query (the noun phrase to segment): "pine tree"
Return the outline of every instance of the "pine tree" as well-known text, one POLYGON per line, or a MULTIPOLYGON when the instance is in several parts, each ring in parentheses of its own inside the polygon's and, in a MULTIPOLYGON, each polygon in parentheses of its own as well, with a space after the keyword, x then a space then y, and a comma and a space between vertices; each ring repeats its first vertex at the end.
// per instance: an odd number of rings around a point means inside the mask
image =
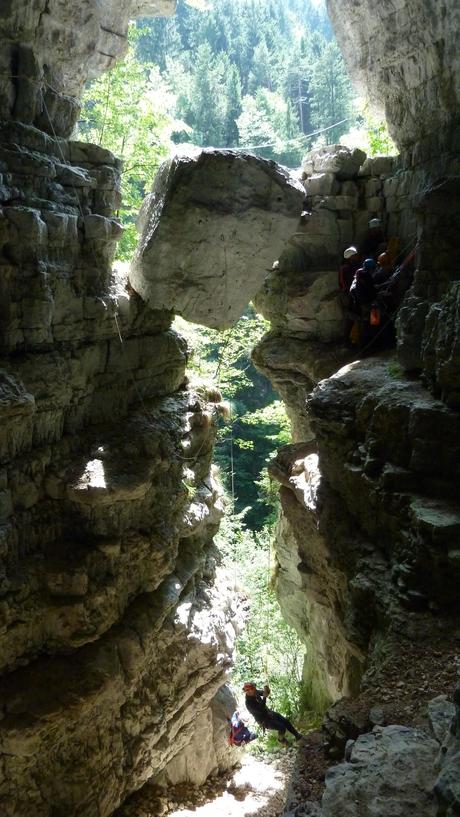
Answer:
POLYGON ((239 145, 239 134, 236 121, 242 112, 241 89, 241 84, 239 72, 235 65, 230 65, 226 83, 226 104, 224 130, 226 146, 233 147, 239 145))
POLYGON ((212 51, 210 45, 206 42, 199 46, 196 56, 194 79, 192 93, 191 104, 194 132, 198 144, 204 146, 222 146, 224 136, 225 94, 223 90, 223 59, 217 60, 213 59, 212 51))
MULTIPOLYGON (((350 109, 351 91, 343 60, 336 43, 328 42, 324 47, 316 62, 312 76, 312 117, 313 125, 318 129, 327 127, 346 119, 350 116, 350 109)), ((326 139, 327 143, 334 143, 347 128, 346 123, 333 128, 327 132, 326 139)))
POLYGON ((254 49, 252 61, 252 66, 248 86, 250 92, 254 93, 259 87, 263 87, 273 91, 274 85, 272 74, 272 67, 270 54, 264 37, 254 49))

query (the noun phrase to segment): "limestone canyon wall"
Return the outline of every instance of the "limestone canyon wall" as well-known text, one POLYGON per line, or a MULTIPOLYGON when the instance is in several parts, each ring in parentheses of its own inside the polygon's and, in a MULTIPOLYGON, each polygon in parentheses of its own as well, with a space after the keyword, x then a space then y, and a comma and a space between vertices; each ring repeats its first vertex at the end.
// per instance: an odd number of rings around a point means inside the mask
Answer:
POLYGON ((79 99, 85 80, 94 78, 107 69, 126 51, 128 21, 134 17, 142 15, 171 14, 175 9, 175 0, 127 0, 121 3, 116 0, 80 0, 74 3, 66 3, 59 0, 4 0, 0 8, 0 35, 2 42, 0 61, 0 103, 3 119, 20 121, 48 132, 55 131, 57 135, 68 136, 71 132, 79 112, 79 99))
MULTIPOLYGON (((184 250, 172 294, 157 302, 152 277, 151 214, 146 212, 146 235, 129 282, 112 273, 111 262, 120 227, 114 217, 119 199, 119 163, 107 150, 69 141, 83 81, 110 66, 126 45, 126 25, 131 14, 173 10, 168 1, 4 2, 0 9, 0 101, 0 285, 1 385, 0 666, 0 796, 5 815, 105 817, 146 781, 169 782, 210 773, 231 761, 215 747, 197 763, 195 729, 223 728, 215 695, 226 677, 238 616, 216 567, 212 541, 221 510, 219 489, 211 463, 215 406, 205 393, 192 394, 185 381, 186 347, 171 327, 172 311, 198 280, 198 294, 178 307, 226 327, 245 299, 254 296, 273 328, 254 352, 256 364, 271 377, 286 403, 294 428, 294 443, 280 452, 270 469, 280 482, 283 511, 278 544, 278 592, 287 617, 312 645, 305 677, 317 666, 316 684, 330 697, 367 694, 380 707, 365 710, 359 731, 382 726, 397 711, 404 720, 416 714, 397 677, 403 660, 407 679, 421 679, 429 662, 446 670, 419 688, 417 703, 451 686, 457 653, 460 516, 456 486, 460 459, 459 283, 460 275, 459 73, 455 45, 459 11, 456 0, 328 0, 351 69, 386 112, 402 155, 396 160, 368 160, 358 151, 317 151, 304 164, 304 189, 271 163, 204 154, 194 167, 211 177, 218 165, 218 200, 232 184, 232 204, 216 214, 216 190, 198 200, 197 223, 208 218, 221 244, 207 260, 214 265, 208 277, 184 250), (336 291, 336 266, 345 245, 360 241, 368 219, 377 214, 407 250, 417 242, 416 276, 399 312, 397 355, 354 362, 342 344, 343 317, 336 291), (273 218, 284 227, 249 278, 240 259, 260 226, 270 234, 273 218), (219 273, 219 315, 211 314, 216 268, 219 273), (280 258, 260 289, 272 253, 280 258), (303 200, 305 210, 293 236, 291 228, 303 200), (378 697, 384 680, 389 702, 378 697)), ((348 736, 348 714, 330 712, 330 748, 341 752, 348 736)), ((164 202, 180 214, 188 204, 171 171, 164 202)), ((447 767, 439 795, 447 810, 452 787, 447 767)), ((445 751, 455 768, 455 741, 445 751)), ((163 218, 163 241, 170 241, 170 228, 163 218)))
MULTIPOLYGON (((385 110, 401 153, 395 160, 368 160, 336 147, 309 155, 304 162, 305 210, 297 229, 255 300, 273 328, 254 351, 255 364, 272 379, 285 401, 293 425, 294 443, 280 451, 269 470, 281 484, 282 515, 277 540, 277 588, 284 613, 309 645, 304 677, 334 699, 347 694, 357 697, 352 707, 340 702, 330 710, 326 726, 331 755, 341 756, 347 740, 375 728, 327 781, 330 791, 323 803, 323 814, 390 813, 378 790, 377 779, 370 773, 368 794, 364 793, 367 762, 372 766, 373 742, 399 740, 398 731, 385 733, 385 723, 421 724, 429 698, 439 694, 452 694, 458 671, 460 512, 458 493, 460 444, 459 405, 460 360, 458 347, 460 258, 459 160, 459 102, 460 68, 454 46, 459 30, 459 4, 426 0, 391 2, 329 0, 328 5, 351 72, 375 103, 385 110), (344 325, 337 296, 337 264, 346 245, 361 242, 368 218, 380 216, 389 237, 398 237, 404 253, 417 246, 415 276, 398 312, 396 349, 359 360, 343 346, 344 325)), ((430 786, 420 788, 415 812, 426 815, 438 813, 432 790, 439 767, 434 764, 438 744, 431 744, 428 760, 430 786)), ((440 815, 458 811, 453 768, 459 757, 436 785, 440 815)), ((391 813, 405 815, 412 808, 401 795, 410 778, 397 783, 392 773, 391 813)), ((411 760, 403 729, 400 761, 416 770, 418 760, 411 760)), ((450 733, 459 734, 453 722, 450 733)))
POLYGON ((217 575, 212 540, 222 511, 220 490, 211 461, 218 404, 188 389, 185 374, 187 353, 184 341, 171 328, 172 311, 150 309, 123 279, 112 272, 112 258, 120 227, 114 216, 119 202, 120 162, 103 148, 67 140, 78 106, 76 96, 85 77, 105 68, 124 48, 127 19, 134 10, 147 12, 173 3, 123 4, 117 33, 108 29, 118 4, 87 2, 68 4, 49 2, 1 4, 2 52, 0 150, 0 410, 1 414, 0 563, 0 812, 8 817, 75 815, 90 817, 109 815, 145 781, 200 779, 235 762, 222 741, 226 710, 234 705, 230 698, 218 707, 214 698, 226 679, 239 618, 224 576, 217 575), (190 761, 197 719, 209 735, 200 763, 190 761))

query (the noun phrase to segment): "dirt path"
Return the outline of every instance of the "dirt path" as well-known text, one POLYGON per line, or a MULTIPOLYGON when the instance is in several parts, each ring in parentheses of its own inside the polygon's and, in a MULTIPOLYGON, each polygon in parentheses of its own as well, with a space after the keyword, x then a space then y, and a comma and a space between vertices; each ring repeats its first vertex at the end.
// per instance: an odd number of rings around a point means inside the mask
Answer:
POLYGON ((290 772, 294 764, 295 752, 288 751, 281 757, 275 757, 269 761, 246 754, 243 758, 241 768, 237 770, 229 780, 225 790, 215 795, 212 799, 201 805, 195 805, 191 808, 181 807, 169 813, 169 817, 245 817, 249 815, 253 817, 278 817, 284 809, 285 798, 290 779, 290 772))
POLYGON ((324 777, 328 762, 324 757, 321 733, 316 731, 308 734, 305 740, 289 749, 253 754, 248 749, 243 756, 240 767, 227 776, 209 780, 200 788, 184 784, 164 790, 147 786, 132 796, 117 813, 117 817, 308 817, 316 817, 324 784, 324 777))

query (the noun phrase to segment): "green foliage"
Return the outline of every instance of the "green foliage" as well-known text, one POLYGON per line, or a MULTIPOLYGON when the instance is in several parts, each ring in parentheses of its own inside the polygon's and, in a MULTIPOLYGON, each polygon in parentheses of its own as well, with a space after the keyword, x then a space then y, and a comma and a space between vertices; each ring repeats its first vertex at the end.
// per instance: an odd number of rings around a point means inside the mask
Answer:
POLYGON ((174 123, 169 111, 174 106, 174 101, 162 78, 158 67, 150 63, 141 63, 135 55, 134 44, 137 37, 136 28, 130 28, 130 47, 124 60, 119 62, 99 79, 89 84, 84 94, 80 121, 78 127, 78 138, 107 148, 124 160, 122 175, 122 203, 118 214, 126 230, 119 246, 119 259, 126 260, 131 257, 137 238, 134 222, 146 191, 150 186, 160 162, 169 154, 169 134, 174 123))
POLYGON ((231 415, 228 421, 223 422, 218 434, 214 457, 220 466, 225 484, 230 491, 233 486, 235 493, 235 508, 239 512, 246 508, 248 526, 258 529, 275 517, 278 504, 275 488, 270 484, 265 465, 276 449, 290 440, 290 426, 282 402, 276 399, 276 394, 269 383, 255 368, 250 359, 251 350, 267 330, 268 323, 250 307, 232 329, 220 332, 191 324, 179 318, 175 322, 176 329, 185 336, 191 350, 190 373, 199 381, 218 385, 223 397, 231 403, 231 415))
MULTIPOLYGON (((186 128, 175 133, 174 140, 218 147, 249 147, 259 155, 297 167, 303 155, 312 145, 310 132, 327 127, 348 116, 351 87, 324 8, 306 0, 286 0, 282 3, 271 0, 210 0, 207 11, 200 11, 179 0, 176 17, 168 19, 142 20, 137 46, 139 58, 145 61, 157 60, 164 80, 176 98, 176 118, 186 123, 186 128)), ((343 124, 326 132, 325 141, 335 141, 348 128, 343 124)))
MULTIPOLYGON (((329 128, 336 123, 348 118, 350 114, 351 90, 349 81, 344 69, 344 63, 336 42, 329 42, 322 46, 319 54, 315 62, 315 70, 312 74, 311 81, 311 98, 312 124, 316 129, 329 128)), ((325 138, 328 143, 335 143, 345 129, 343 124, 329 130, 325 138)))
POLYGON ((397 151, 396 147, 390 136, 386 122, 383 120, 377 120, 370 118, 368 121, 368 125, 367 129, 369 146, 369 154, 371 157, 379 155, 395 155, 397 151))
POLYGON ((266 158, 273 159, 294 165, 298 165, 301 161, 303 150, 300 143, 294 141, 300 134, 298 123, 294 120, 292 108, 289 100, 285 101, 279 93, 263 88, 259 88, 254 97, 247 95, 242 99, 242 113, 236 121, 242 147, 250 146, 251 150, 266 158))
POLYGON ((304 649, 296 633, 283 619, 271 584, 270 528, 264 528, 257 533, 247 529, 244 523, 245 511, 225 518, 215 542, 223 554, 226 563, 232 565, 236 582, 247 594, 250 601, 250 613, 246 628, 237 640, 236 661, 233 676, 236 693, 245 681, 252 680, 258 685, 269 684, 272 691, 271 706, 291 718, 298 717, 300 703, 304 649))
POLYGON ((341 137, 340 141, 344 144, 352 148, 357 147, 365 151, 367 155, 372 157, 381 155, 385 156, 390 155, 396 155, 398 151, 389 134, 386 122, 382 119, 380 119, 370 112, 368 105, 363 103, 362 99, 355 100, 358 114, 357 117, 357 126, 352 129, 341 137))
POLYGON ((404 375, 404 370, 397 360, 392 360, 388 363, 387 368, 388 374, 395 379, 401 379, 404 375))

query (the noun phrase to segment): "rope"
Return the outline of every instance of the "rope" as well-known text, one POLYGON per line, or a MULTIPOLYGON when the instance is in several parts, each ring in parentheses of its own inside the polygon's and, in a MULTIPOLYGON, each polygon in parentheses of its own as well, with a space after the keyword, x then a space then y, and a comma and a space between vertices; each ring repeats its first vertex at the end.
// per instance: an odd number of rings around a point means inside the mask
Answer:
MULTIPOLYGON (((234 450, 233 427, 233 421, 231 422, 230 451, 230 461, 231 493, 231 508, 232 518, 235 514, 235 490, 234 467, 234 450)), ((237 587, 238 570, 237 547, 237 542, 235 537, 233 552, 234 580, 234 590, 236 593, 237 587)))
MULTIPOLYGON (((264 661, 264 672, 267 682, 269 681, 268 660, 269 631, 269 608, 267 603, 265 610, 266 614, 265 619, 265 638, 264 661)), ((267 581, 266 594, 267 600, 269 596, 270 580, 270 542, 268 542, 267 555, 268 559, 267 564, 267 581)))
MULTIPOLYGON (((280 145, 284 146, 293 145, 297 145, 301 146, 304 141, 327 132, 345 123, 353 120, 353 117, 347 117, 330 125, 307 134, 301 134, 300 136, 285 140, 271 143, 266 143, 255 145, 233 146, 226 146, 219 149, 224 150, 249 151, 265 148, 276 148, 280 145)), ((56 95, 77 99, 77 97, 66 93, 56 88, 47 81, 43 75, 37 79, 21 74, 14 74, 7 72, 0 72, 0 76, 9 79, 17 79, 26 81, 40 88, 44 86, 48 88, 56 95)), ((49 113, 47 115, 49 120, 49 113)))
POLYGON ((55 88, 45 79, 44 75, 37 79, 31 78, 30 76, 19 74, 12 74, 8 72, 0 72, 0 76, 9 79, 17 79, 26 81, 33 85, 40 87, 46 86, 48 88, 57 95, 70 98, 76 100, 77 98, 70 94, 66 94, 62 91, 55 88))
POLYGON ((326 132, 348 121, 352 121, 352 117, 347 117, 331 125, 307 134, 302 134, 301 136, 290 139, 276 143, 267 143, 259 145, 254 145, 229 148, 224 148, 222 149, 245 150, 254 150, 262 148, 274 147, 278 147, 280 144, 285 146, 285 145, 302 143, 303 141, 326 132))

